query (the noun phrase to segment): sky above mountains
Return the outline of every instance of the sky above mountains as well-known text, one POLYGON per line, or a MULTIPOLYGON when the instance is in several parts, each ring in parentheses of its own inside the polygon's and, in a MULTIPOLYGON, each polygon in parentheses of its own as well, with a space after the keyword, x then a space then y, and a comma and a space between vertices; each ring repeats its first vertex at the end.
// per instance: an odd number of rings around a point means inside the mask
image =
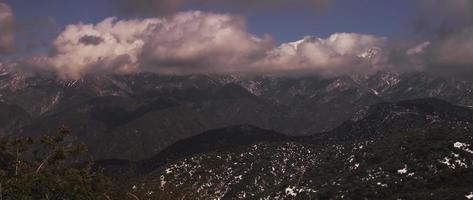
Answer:
POLYGON ((63 78, 78 78, 89 73, 126 73, 149 71, 166 74, 215 73, 300 74, 313 73, 328 76, 358 73, 373 73, 379 70, 428 70, 440 73, 470 73, 473 62, 473 0, 412 0, 384 1, 366 0, 354 1, 332 0, 165 0, 94 0, 72 1, 50 0, 44 1, 22 0, 0 0, 0 65, 14 70, 27 71, 53 71, 63 78))
MULTIPOLYGON (((363 32, 377 35, 390 36, 404 31, 417 16, 418 3, 411 0, 387 1, 362 0, 358 1, 346 1, 338 0, 332 2, 324 1, 311 7, 292 5, 288 3, 274 6, 264 6, 256 4, 254 8, 234 8, 230 2, 226 7, 220 3, 213 8, 207 4, 182 4, 173 11, 201 10, 244 15, 247 19, 249 31, 257 35, 263 35, 269 33, 279 41, 286 42, 297 40, 307 35, 328 36, 335 32, 363 32)), ((137 3, 137 6, 127 8, 126 0, 89 0, 65 2, 60 0, 47 0, 48 4, 43 1, 23 0, 18 1, 6 0, 15 9, 16 17, 23 20, 54 18, 58 28, 71 24, 75 24, 79 22, 90 23, 97 23, 110 16, 117 16, 123 19, 138 17, 151 17, 162 16, 173 12, 164 12, 159 8, 148 10, 144 3, 137 3)), ((165 1, 148 1, 152 2, 167 2, 165 1)), ((147 2, 141 0, 137 2, 147 2)))

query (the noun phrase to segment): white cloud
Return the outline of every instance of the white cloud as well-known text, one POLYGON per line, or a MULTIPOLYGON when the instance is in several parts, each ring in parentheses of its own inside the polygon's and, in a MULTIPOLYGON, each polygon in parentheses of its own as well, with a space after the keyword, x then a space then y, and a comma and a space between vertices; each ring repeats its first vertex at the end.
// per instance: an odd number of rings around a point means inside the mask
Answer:
POLYGON ((142 67, 148 70, 163 73, 181 74, 206 72, 209 73, 220 73, 237 71, 253 62, 260 57, 273 46, 271 38, 269 37, 260 38, 247 32, 245 22, 243 18, 232 16, 198 12, 188 12, 175 15, 167 20, 167 23, 163 23, 153 28, 151 36, 145 47, 141 58, 144 63, 142 67))
POLYGON ((386 44, 386 38, 367 34, 345 33, 336 33, 326 38, 308 37, 296 42, 282 44, 275 47, 270 36, 258 37, 247 32, 244 18, 226 14, 218 14, 193 11, 180 13, 164 18, 154 18, 139 20, 118 20, 114 18, 108 18, 97 24, 76 24, 67 26, 53 43, 54 53, 48 57, 34 57, 24 62, 26 66, 32 66, 37 70, 54 70, 63 78, 78 78, 87 73, 126 73, 144 71, 149 71, 164 74, 225 73, 290 73, 311 72, 330 76, 351 73, 370 73, 383 68, 385 60, 383 48, 386 44))
POLYGON ((431 43, 430 41, 426 41, 426 42, 421 43, 407 50, 406 54, 408 55, 412 55, 421 54, 425 52, 425 50, 431 43))
POLYGON ((210 72, 219 73, 235 70, 236 65, 248 63, 256 56, 265 52, 271 45, 270 37, 260 38, 248 33, 243 19, 227 15, 197 12, 182 12, 167 18, 156 18, 140 20, 125 20, 119 21, 114 18, 109 18, 95 25, 89 24, 83 24, 69 25, 57 38, 53 44, 55 52, 53 56, 48 58, 49 64, 55 68, 61 77, 70 78, 77 78, 86 73, 97 72, 111 73, 112 72, 123 73, 141 71, 150 71, 173 74, 210 72))
POLYGON ((89 24, 83 24, 69 25, 57 38, 53 44, 55 54, 49 59, 51 64, 58 72, 61 77, 77 78, 86 73, 95 72, 115 72, 119 73, 136 71, 138 66, 138 56, 147 40, 150 34, 149 29, 159 23, 163 23, 161 19, 132 20, 126 21, 118 21, 114 18, 108 18, 103 21, 95 25, 89 24), (97 38, 97 43, 90 43, 84 42, 84 38, 97 38))
POLYGON ((310 71, 327 75, 336 75, 348 73, 368 73, 377 69, 380 55, 386 41, 385 38, 371 35, 351 33, 336 33, 327 38, 307 37, 297 42, 287 43, 283 44, 268 53, 268 56, 259 64, 276 71, 286 72, 291 71, 310 71))
MULTIPOLYGON (((24 69, 45 70, 56 71, 62 78, 78 78, 87 73, 126 73, 144 71, 150 71, 165 74, 217 73, 301 73, 311 72, 330 76, 357 73, 372 73, 382 69, 397 70, 419 70, 433 68, 451 69, 455 67, 470 71, 473 64, 473 15, 471 11, 473 0, 433 0, 424 2, 428 5, 429 15, 436 14, 442 18, 460 22, 451 28, 427 34, 427 42, 406 45, 406 40, 400 44, 387 44, 387 38, 367 34, 351 33, 335 33, 326 38, 309 36, 295 42, 285 43, 275 46, 270 36, 256 36, 248 32, 244 18, 240 16, 193 11, 177 13, 167 17, 130 20, 120 20, 116 18, 108 18, 96 24, 73 24, 66 27, 53 42, 54 53, 50 56, 35 56, 16 63, 12 62, 4 62, 9 65, 24 69), (429 7, 441 7, 440 12, 429 7)), ((11 52, 15 46, 15 37, 13 28, 14 18, 11 8, 0 0, 0 53, 11 52)), ((287 0, 242 1, 226 0, 222 1, 212 0, 197 0, 198 3, 237 5, 244 5, 251 7, 286 6, 292 2, 287 0)), ((147 7, 167 5, 173 9, 187 3, 186 0, 173 1, 165 0, 137 0, 129 3, 147 7)), ((327 0, 298 0, 297 3, 307 5, 322 5, 327 0)))

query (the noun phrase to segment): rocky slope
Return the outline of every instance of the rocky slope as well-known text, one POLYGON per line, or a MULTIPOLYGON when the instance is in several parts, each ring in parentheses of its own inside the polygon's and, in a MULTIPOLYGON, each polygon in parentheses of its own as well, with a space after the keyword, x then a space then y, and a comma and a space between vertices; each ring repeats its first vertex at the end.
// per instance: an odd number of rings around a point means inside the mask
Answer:
MULTIPOLYGON (((376 103, 428 97, 435 97, 460 105, 473 105, 472 83, 466 80, 436 77, 425 74, 400 74, 386 72, 364 77, 344 77, 325 78, 313 76, 300 77, 234 76, 193 75, 185 76, 163 76, 152 74, 108 75, 86 76, 79 80, 59 80, 52 74, 28 75, 4 72, 0 76, 0 103, 19 107, 14 115, 22 116, 16 125, 0 125, 0 129, 6 134, 20 133, 30 135, 35 135, 54 131, 63 124, 69 126, 77 137, 73 139, 89 144, 91 155, 98 159, 106 158, 143 159, 154 155, 169 145, 207 130, 241 124, 248 124, 277 131, 289 135, 308 135, 333 129, 359 112, 376 103), (104 141, 108 141, 110 145, 99 145, 104 141)), ((0 108, 1 112, 8 113, 7 108, 0 108)))
MULTIPOLYGON (((179 149, 180 156, 171 158, 161 155, 146 161, 157 164, 152 168, 147 168, 146 172, 132 179, 126 187, 136 194, 140 194, 150 199, 300 199, 469 199, 473 190, 473 111, 467 108, 459 107, 434 99, 423 99, 389 104, 383 103, 371 107, 361 119, 355 119, 328 133, 305 137, 284 138, 275 133, 249 126, 237 127, 211 131, 169 147, 171 149, 179 149), (231 143, 236 137, 241 141, 248 139, 252 143, 240 142, 231 143), (164 156, 166 162, 157 162, 160 156, 164 156), (263 135, 266 140, 256 139, 263 135)), ((140 169, 140 163, 136 163, 135 169, 140 169)))

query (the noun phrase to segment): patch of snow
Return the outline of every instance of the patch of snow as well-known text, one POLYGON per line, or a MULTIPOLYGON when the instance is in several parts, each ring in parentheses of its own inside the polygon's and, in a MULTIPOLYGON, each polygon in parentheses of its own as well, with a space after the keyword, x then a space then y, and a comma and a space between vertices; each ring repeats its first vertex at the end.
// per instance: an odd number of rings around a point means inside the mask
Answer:
POLYGON ((371 89, 371 90, 373 93, 374 94, 377 96, 379 96, 379 92, 377 90, 371 89))
POLYGON ((454 145, 455 148, 461 149, 465 147, 468 147, 470 145, 463 143, 459 142, 455 142, 454 145))
POLYGON ((448 156, 443 158, 442 160, 437 160, 441 163, 446 165, 450 168, 452 169, 456 169, 457 167, 468 168, 468 164, 467 166, 465 159, 461 159, 458 154, 451 153, 451 156, 453 156, 453 158, 448 157, 448 156))
POLYGON ((350 169, 354 170, 359 168, 360 164, 359 163, 355 163, 354 165, 350 167, 350 169))
POLYGON ((473 199, 473 192, 469 192, 471 193, 464 196, 468 199, 473 199))
POLYGON ((455 165, 451 164, 450 161, 451 159, 447 157, 446 157, 441 160, 439 160, 439 162, 446 165, 450 168, 455 169, 455 165))
POLYGON ((468 144, 460 142, 455 142, 454 144, 454 148, 456 148, 467 152, 471 154, 473 154, 473 150, 469 149, 470 145, 471 144, 468 144))
POLYGON ((386 184, 380 183, 382 182, 377 182, 377 185, 383 187, 388 187, 388 185, 386 184))
POLYGON ((354 160, 354 156, 353 155, 349 157, 349 163, 352 163, 354 160))
POLYGON ((290 186, 286 188, 285 191, 286 194, 291 196, 296 197, 297 195, 298 194, 294 191, 295 189, 295 187, 292 187, 290 186))
POLYGON ((374 48, 371 48, 365 52, 362 53, 357 56, 360 58, 367 59, 371 59, 375 57, 380 53, 381 49, 377 47, 372 47, 374 48))
POLYGON ((407 165, 404 165, 404 168, 398 170, 396 171, 400 174, 406 174, 408 172, 407 167, 407 165))
POLYGON ((456 161, 455 159, 455 163, 461 167, 466 168, 468 168, 468 165, 462 160, 457 159, 456 161))

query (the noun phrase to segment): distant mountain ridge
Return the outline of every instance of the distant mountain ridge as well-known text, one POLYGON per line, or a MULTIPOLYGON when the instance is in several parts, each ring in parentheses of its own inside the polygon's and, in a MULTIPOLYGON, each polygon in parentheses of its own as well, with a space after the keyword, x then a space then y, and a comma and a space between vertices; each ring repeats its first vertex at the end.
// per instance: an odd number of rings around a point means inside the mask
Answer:
POLYGON ((400 132, 409 132, 419 130, 426 129, 437 124, 447 123, 462 124, 468 125, 473 122, 473 110, 467 107, 457 106, 442 100, 430 98, 418 99, 402 101, 394 103, 381 103, 370 106, 367 110, 362 110, 352 119, 346 122, 334 129, 325 133, 315 135, 316 139, 329 140, 337 140, 348 141, 364 139, 366 140, 375 137, 379 137, 400 132))
POLYGON ((161 76, 156 74, 146 73, 123 75, 88 75, 79 80, 60 80, 53 74, 26 75, 4 72, 0 77, 0 102, 18 107, 17 113, 22 116, 26 113, 30 116, 18 118, 18 126, 10 126, 0 127, 7 134, 20 133, 30 135, 52 132, 65 123, 78 136, 74 139, 89 144, 91 155, 98 159, 115 158, 138 160, 152 156, 169 145, 207 130, 242 124, 248 124, 277 131, 289 135, 310 135, 314 133, 328 131, 353 118, 357 113, 371 105, 383 102, 395 102, 403 100, 434 97, 459 105, 473 105, 473 84, 468 80, 436 77, 420 73, 403 74, 387 72, 382 72, 369 76, 345 76, 330 78, 325 78, 314 76, 294 77, 216 75, 161 76), (109 146, 100 145, 102 141, 111 141, 109 146))

